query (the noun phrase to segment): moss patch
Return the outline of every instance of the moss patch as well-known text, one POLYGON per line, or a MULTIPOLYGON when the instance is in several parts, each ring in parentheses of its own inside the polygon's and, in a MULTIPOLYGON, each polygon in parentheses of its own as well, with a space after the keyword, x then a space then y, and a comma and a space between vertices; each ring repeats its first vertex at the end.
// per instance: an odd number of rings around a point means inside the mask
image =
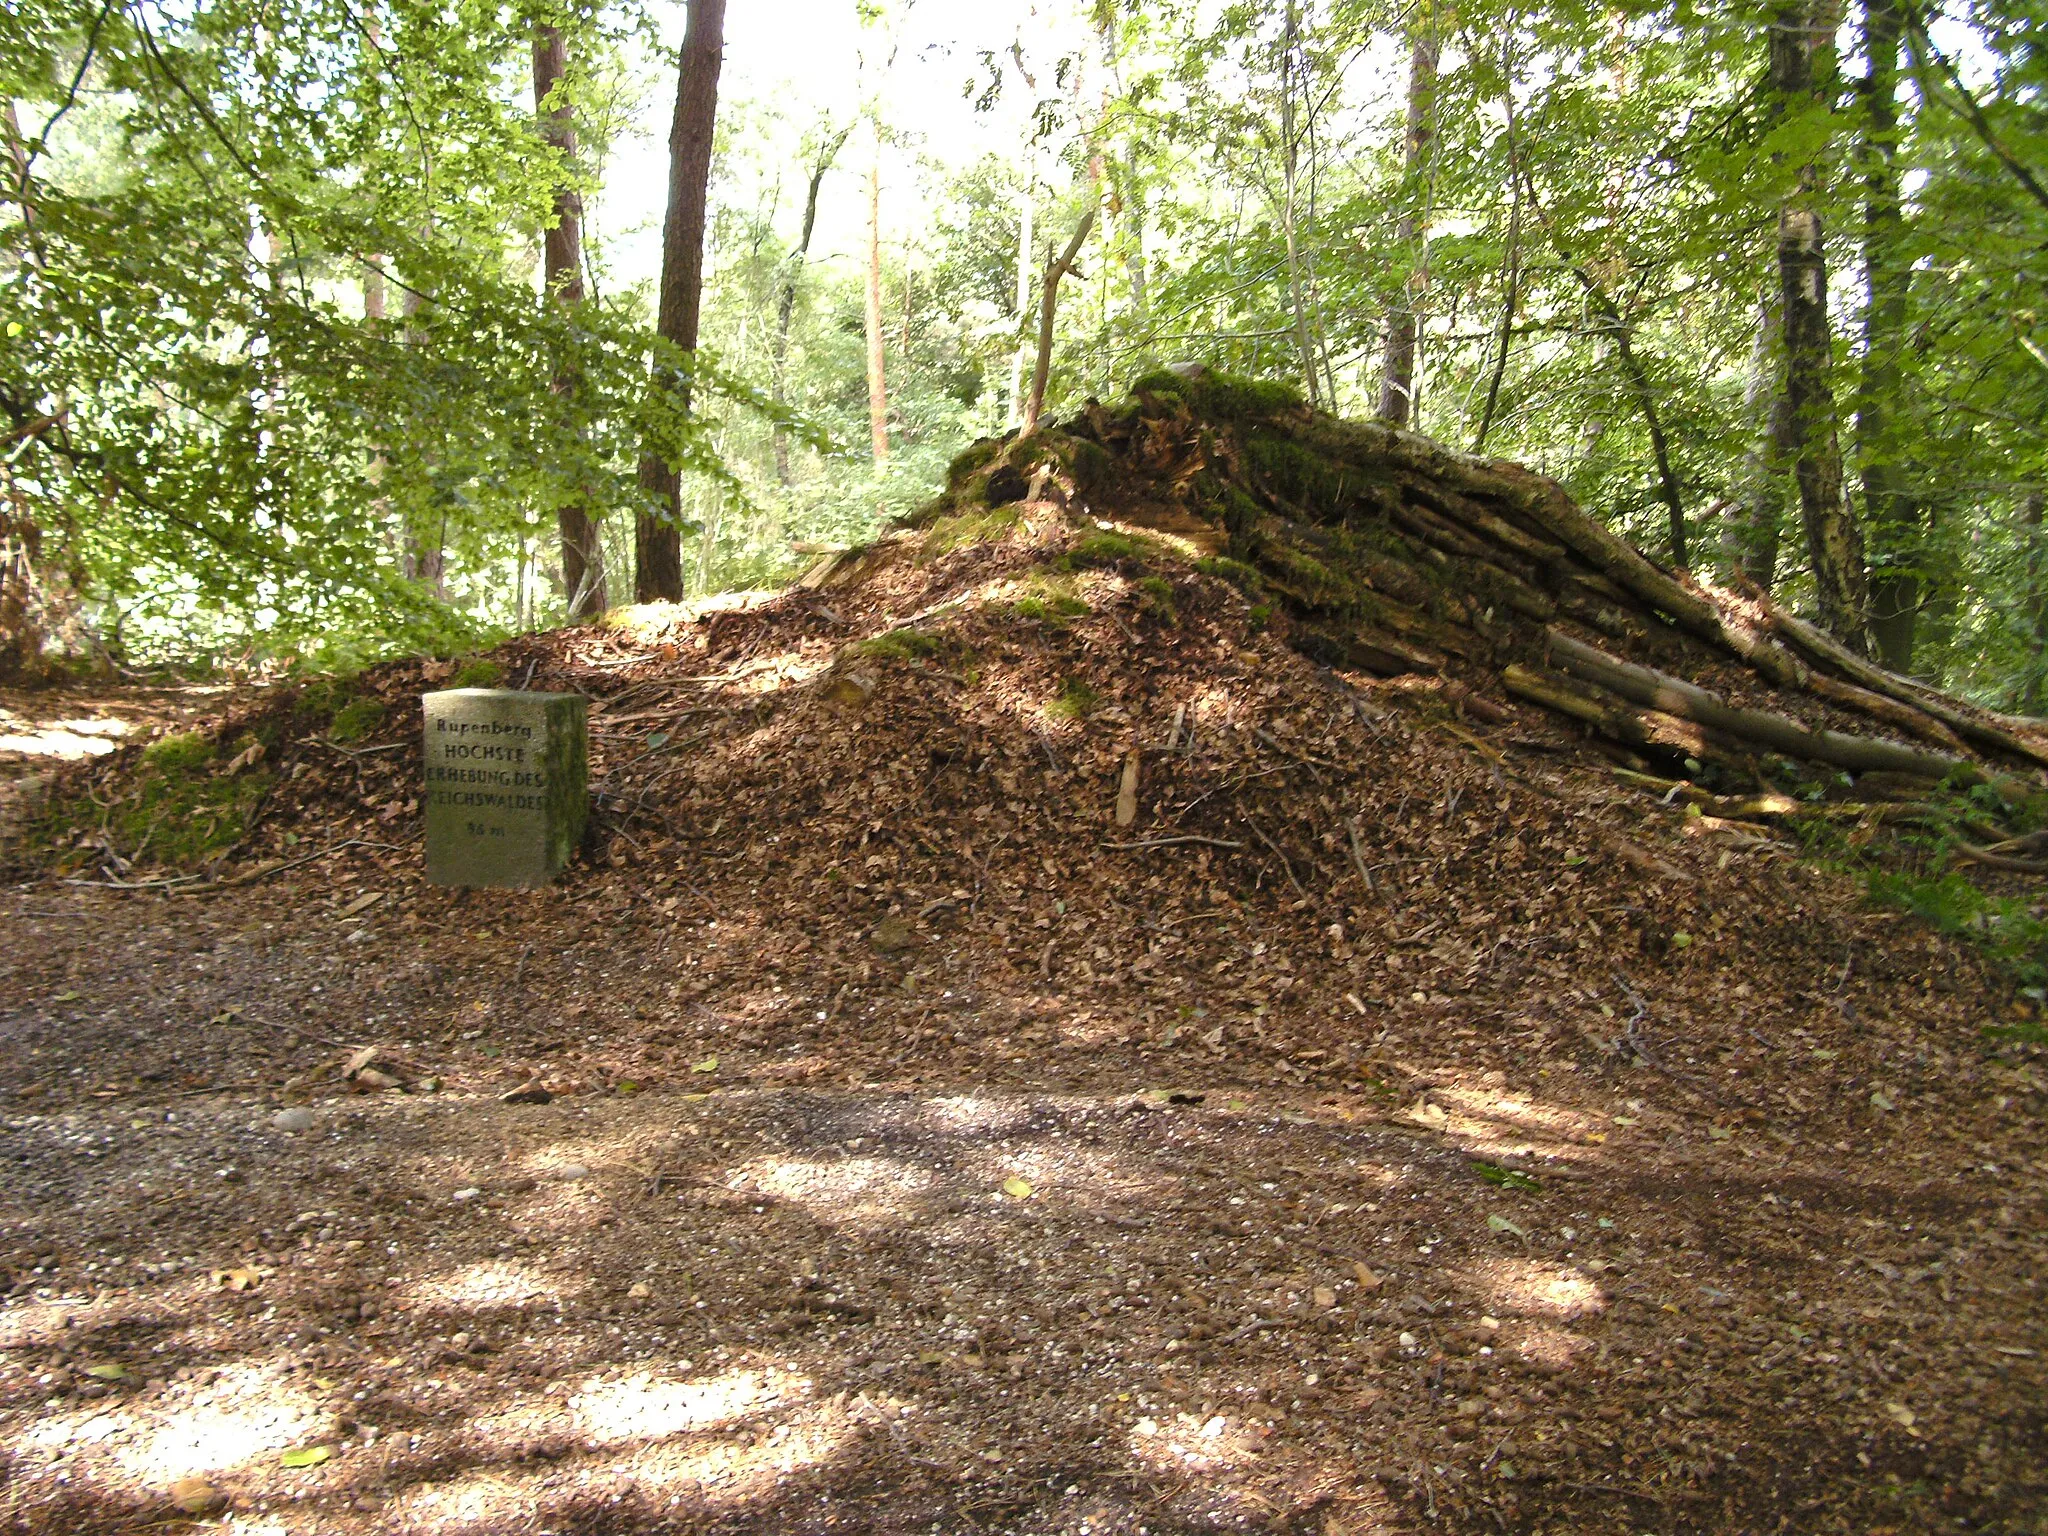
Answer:
POLYGON ((899 628, 857 643, 850 650, 855 656, 875 660, 908 662, 937 657, 947 649, 946 642, 940 637, 912 628, 899 628))
POLYGON ((1021 512, 1016 506, 1007 504, 981 511, 968 511, 949 516, 942 516, 930 523, 920 546, 920 559, 931 560, 975 544, 1000 540, 1015 528, 1021 520, 1021 512))
POLYGON ((1231 420, 1254 420, 1302 410, 1303 398, 1292 386, 1275 380, 1258 380, 1210 371, 1192 380, 1164 368, 1145 375, 1132 386, 1133 396, 1170 397, 1184 402, 1198 415, 1231 420))
POLYGON ((1058 626, 1062 626, 1091 612, 1090 606, 1074 589, 1073 581, 1064 574, 1042 570, 1031 573, 1025 594, 1013 603, 1010 611, 1018 618, 1058 626))
POLYGON ((504 680, 504 668, 498 661, 479 657, 470 659, 461 664, 450 680, 449 687, 454 688, 495 688, 504 680))
POLYGON ((344 703, 334 713, 328 729, 329 739, 337 744, 345 745, 364 739, 381 724, 387 712, 387 706, 383 700, 370 696, 361 696, 344 703))
POLYGON ((1067 720, 1080 720, 1092 713, 1099 703, 1099 694, 1083 680, 1069 679, 1063 683, 1059 693, 1048 703, 1046 711, 1053 718, 1067 720))

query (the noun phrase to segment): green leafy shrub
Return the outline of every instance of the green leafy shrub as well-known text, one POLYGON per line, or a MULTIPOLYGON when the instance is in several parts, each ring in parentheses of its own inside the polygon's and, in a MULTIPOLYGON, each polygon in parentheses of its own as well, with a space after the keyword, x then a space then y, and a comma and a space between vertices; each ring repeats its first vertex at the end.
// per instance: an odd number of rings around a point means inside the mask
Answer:
POLYGON ((1918 916, 1943 933, 1963 936, 1981 945, 1996 959, 2011 969, 2024 986, 2048 985, 2048 924, 2023 901, 1989 895, 1958 872, 1930 875, 1880 870, 1866 876, 1866 894, 1874 904, 1899 908, 1918 916))

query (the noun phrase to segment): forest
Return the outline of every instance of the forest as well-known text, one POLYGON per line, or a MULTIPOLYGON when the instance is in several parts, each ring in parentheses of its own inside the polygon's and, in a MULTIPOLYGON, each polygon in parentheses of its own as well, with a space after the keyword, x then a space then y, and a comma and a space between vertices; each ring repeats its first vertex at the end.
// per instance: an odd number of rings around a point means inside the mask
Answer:
POLYGON ((14 0, 0 23, 0 1534, 815 1536, 1423 1536, 2039 1536, 2048 1485, 2048 21, 2012 0, 777 0, 14 0))
POLYGON ((770 584, 920 502, 954 453, 1026 419, 1046 276, 1077 239, 1051 324, 1046 410, 1114 396, 1152 366, 1186 360, 1292 383, 1311 404, 1534 466, 1672 566, 1782 594, 1865 654, 2002 708, 2040 708, 2048 592, 2042 565, 2042 68, 2037 19, 2026 7, 1384 7, 1371 3, 1037 7, 959 38, 930 8, 868 6, 838 18, 830 99, 809 106, 761 59, 720 97, 721 10, 371 8, 21 6, 6 20, 5 523, 0 627, 10 671, 201 661, 323 666, 499 636, 628 603, 770 584))

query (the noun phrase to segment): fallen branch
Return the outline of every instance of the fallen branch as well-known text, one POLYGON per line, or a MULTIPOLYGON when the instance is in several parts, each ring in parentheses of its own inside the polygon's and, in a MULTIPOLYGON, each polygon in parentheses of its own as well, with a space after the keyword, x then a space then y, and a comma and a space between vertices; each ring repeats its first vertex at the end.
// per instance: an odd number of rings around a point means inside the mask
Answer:
POLYGON ((1106 842, 1101 845, 1105 849, 1117 851, 1131 851, 1185 845, 1199 845, 1216 847, 1240 852, 1245 846, 1240 842, 1195 835, 1179 835, 1129 842, 1106 842))
POLYGON ((1707 690, 1664 673, 1621 660, 1551 628, 1545 635, 1551 653, 1568 672, 1640 705, 1681 717, 1785 755, 1858 771, 1887 771, 1940 779, 1959 769, 1979 779, 1982 771, 1962 757, 1929 752, 1886 741, 1809 728, 1785 716, 1731 706, 1707 690))

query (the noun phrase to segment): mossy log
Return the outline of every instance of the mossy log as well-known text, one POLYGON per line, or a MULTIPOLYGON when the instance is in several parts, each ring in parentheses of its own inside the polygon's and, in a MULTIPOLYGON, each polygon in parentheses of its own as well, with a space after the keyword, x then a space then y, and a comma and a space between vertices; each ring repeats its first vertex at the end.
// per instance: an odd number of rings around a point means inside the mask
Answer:
POLYGON ((1380 674, 1433 674, 1470 697, 1513 695, 1579 721, 1604 738, 1641 750, 1710 757, 1749 771, 1766 751, 1860 773, 1936 778, 1978 772, 1975 758, 2048 766, 2048 726, 2037 731, 1885 674, 1758 596, 1725 593, 1661 566, 1576 504, 1559 484, 1518 464, 1475 457, 1382 423, 1343 421, 1311 410, 1283 385, 1234 379, 1188 364, 1141 378, 1121 409, 1093 403, 1077 418, 1031 437, 980 443, 956 464, 941 513, 961 513, 1013 495, 1020 480, 1060 510, 1164 529, 1199 524, 1214 530, 1210 550, 1299 647, 1330 665, 1380 674), (1827 724, 1809 725, 1776 710, 1739 708, 1685 675, 1724 674, 1731 662, 1750 669, 1767 689, 1802 695, 1827 724))

